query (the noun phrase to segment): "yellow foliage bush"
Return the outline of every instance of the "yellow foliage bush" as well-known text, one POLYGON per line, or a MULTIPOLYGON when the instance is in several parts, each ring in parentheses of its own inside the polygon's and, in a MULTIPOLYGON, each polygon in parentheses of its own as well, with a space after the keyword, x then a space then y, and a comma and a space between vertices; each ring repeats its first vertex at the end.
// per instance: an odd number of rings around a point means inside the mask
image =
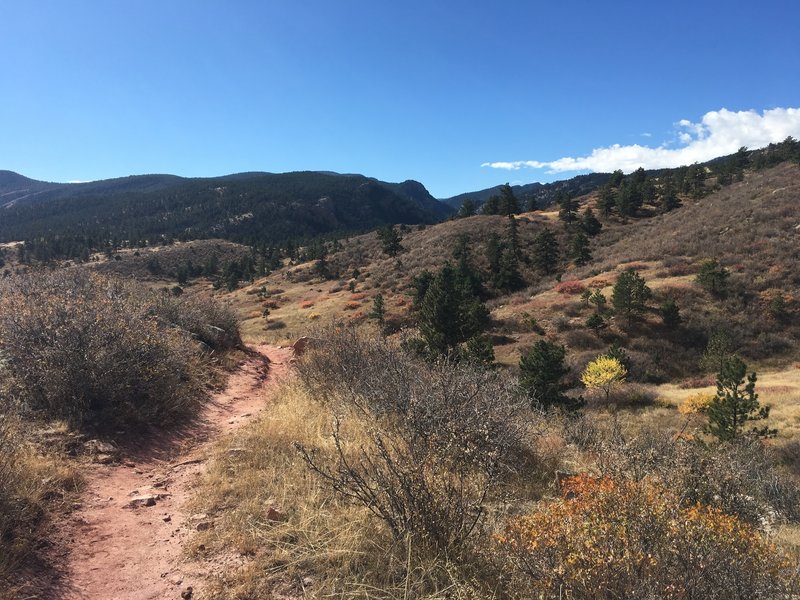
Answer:
POLYGON ((795 565, 752 527, 717 509, 701 505, 681 507, 679 498, 669 491, 646 481, 615 480, 580 475, 569 479, 563 485, 563 497, 544 503, 532 514, 510 520, 496 542, 512 573, 514 593, 517 597, 620 598, 775 598, 787 593, 793 582, 795 565))
POLYGON ((588 364, 581 376, 581 382, 589 389, 600 389, 604 391, 608 400, 610 393, 614 387, 624 382, 627 376, 627 370, 618 359, 606 356, 601 356, 588 364))
POLYGON ((715 394, 707 392, 699 392, 689 396, 679 405, 678 409, 681 414, 689 415, 696 414, 702 414, 706 412, 710 403, 714 400, 715 394))

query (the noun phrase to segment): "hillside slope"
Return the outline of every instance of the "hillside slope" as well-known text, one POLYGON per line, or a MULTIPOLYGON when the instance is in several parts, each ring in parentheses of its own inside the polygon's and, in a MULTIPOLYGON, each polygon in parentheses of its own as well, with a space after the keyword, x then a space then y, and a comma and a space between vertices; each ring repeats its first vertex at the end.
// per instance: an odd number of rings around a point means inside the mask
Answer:
MULTIPOLYGON (((718 330, 729 331, 734 348, 750 361, 786 364, 796 353, 800 336, 800 275, 795 267, 800 261, 800 222, 797 210, 800 193, 800 168, 787 163, 770 169, 747 173, 743 181, 723 188, 700 199, 683 198, 683 207, 663 215, 648 207, 636 218, 602 217, 603 230, 591 240, 592 257, 585 266, 576 266, 567 256, 570 235, 556 211, 537 211, 517 216, 523 287, 511 294, 494 289, 486 251, 491 235, 504 236, 509 223, 506 217, 480 215, 424 227, 408 228, 403 234, 403 251, 394 258, 384 254, 375 233, 347 239, 329 253, 327 263, 333 281, 320 280, 314 261, 288 265, 243 291, 252 291, 264 287, 276 340, 304 333, 312 320, 334 317, 356 322, 366 319, 373 297, 382 293, 392 327, 413 327, 416 316, 411 306, 412 280, 426 270, 435 272, 448 260, 455 262, 453 251, 464 238, 474 267, 481 273, 490 295, 491 326, 489 330, 499 362, 514 367, 523 351, 543 336, 566 345, 574 374, 612 343, 624 347, 633 360, 632 379, 654 383, 699 375, 699 360, 710 337, 718 330), (630 324, 611 311, 612 286, 623 270, 636 269, 654 292, 645 315, 630 324), (558 274, 541 274, 533 261, 535 236, 546 226, 554 233, 561 250, 558 274), (729 292, 723 297, 715 297, 695 282, 701 263, 716 258, 730 271, 729 292), (609 305, 603 312, 607 327, 595 334, 585 322, 597 309, 579 298, 583 290, 601 290, 609 305), (670 331, 662 323, 660 305, 670 299, 678 304, 683 324, 670 331), (787 305, 784 321, 773 317, 768 309, 775 296, 781 296, 787 305), (530 324, 533 316, 544 334, 530 324)), ((238 292, 232 296, 254 320, 247 326, 264 327, 256 295, 238 292)), ((596 203, 596 193, 580 197, 581 210, 596 203)))
POLYGON ((169 175, 147 175, 78 184, 52 184, 34 181, 10 172, 3 172, 0 182, 1 206, 0 241, 28 239, 49 235, 74 236, 134 244, 165 238, 193 239, 220 238, 241 242, 294 239, 336 232, 365 230, 385 223, 433 223, 451 214, 452 209, 434 199, 420 183, 409 181, 393 184, 362 176, 311 172, 277 174, 245 173, 215 178, 187 179, 169 175))

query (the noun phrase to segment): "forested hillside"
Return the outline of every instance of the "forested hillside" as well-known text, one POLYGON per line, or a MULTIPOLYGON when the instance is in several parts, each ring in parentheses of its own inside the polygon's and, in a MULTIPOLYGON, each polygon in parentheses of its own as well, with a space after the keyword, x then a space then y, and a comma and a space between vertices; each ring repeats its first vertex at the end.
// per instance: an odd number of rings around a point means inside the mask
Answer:
POLYGON ((3 203, 0 209, 0 241, 29 240, 47 248, 54 258, 82 258, 90 251, 123 247, 139 247, 176 239, 220 238, 247 244, 303 239, 322 234, 362 231, 386 223, 433 223, 452 213, 450 208, 434 199, 420 183, 409 181, 394 185, 359 175, 302 172, 281 174, 247 173, 208 179, 189 179, 158 175, 133 177, 81 184, 50 184, 33 181, 6 171, 0 182, 3 203))

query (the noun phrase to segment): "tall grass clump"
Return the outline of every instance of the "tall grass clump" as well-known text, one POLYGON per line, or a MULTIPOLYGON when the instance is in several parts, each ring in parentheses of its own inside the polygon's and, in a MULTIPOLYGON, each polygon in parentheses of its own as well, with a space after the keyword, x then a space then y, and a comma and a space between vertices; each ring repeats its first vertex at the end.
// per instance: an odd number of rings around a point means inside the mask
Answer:
POLYGON ((203 306, 178 300, 174 303, 145 292, 132 283, 78 270, 70 270, 10 278, 3 283, 0 295, 0 382, 17 409, 52 419, 62 419, 75 426, 93 425, 104 427, 168 421, 195 408, 206 396, 207 354, 195 340, 203 341, 207 346, 225 347, 238 343, 238 330, 229 316, 215 310, 205 319, 203 306))
MULTIPOLYGON (((76 475, 66 462, 47 449, 35 444, 21 421, 12 415, 0 411, 0 598, 33 597, 23 593, 25 586, 23 568, 39 547, 40 531, 45 520, 45 502, 52 502, 53 498, 63 497, 64 493, 78 485, 76 475)), ((0 406, 4 405, 6 399, 0 396, 0 406)))

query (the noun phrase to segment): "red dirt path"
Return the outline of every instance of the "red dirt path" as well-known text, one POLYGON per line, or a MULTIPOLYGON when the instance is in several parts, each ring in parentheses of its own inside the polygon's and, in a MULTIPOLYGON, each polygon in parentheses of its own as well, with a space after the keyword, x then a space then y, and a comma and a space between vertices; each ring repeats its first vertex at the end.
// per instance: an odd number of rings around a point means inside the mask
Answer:
POLYGON ((193 486, 204 469, 209 446, 220 436, 249 422, 265 407, 269 390, 288 373, 292 350, 262 345, 250 349, 248 358, 229 378, 226 388, 215 396, 195 421, 181 429, 162 432, 157 436, 148 436, 125 448, 119 465, 90 465, 84 475, 86 485, 80 506, 55 528, 53 536, 61 578, 49 590, 40 589, 41 598, 58 598, 66 600, 135 600, 180 599, 189 586, 193 588, 193 599, 203 598, 202 592, 207 566, 186 559, 183 546, 197 528, 198 519, 184 513, 183 506, 192 495, 193 486), (155 506, 132 508, 126 506, 135 495, 160 495, 155 506))

